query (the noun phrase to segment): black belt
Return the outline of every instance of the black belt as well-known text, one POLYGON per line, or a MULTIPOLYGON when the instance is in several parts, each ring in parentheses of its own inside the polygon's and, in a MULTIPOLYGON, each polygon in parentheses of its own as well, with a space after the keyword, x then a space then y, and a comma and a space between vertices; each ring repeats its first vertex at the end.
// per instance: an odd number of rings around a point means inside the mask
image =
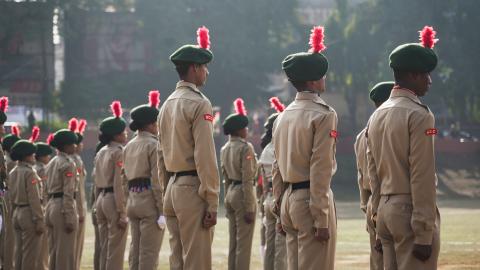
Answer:
POLYGON ((27 207, 30 205, 28 204, 15 204, 15 207, 21 208, 23 207, 27 207))
POLYGON ((198 174, 196 170, 193 170, 189 171, 183 171, 175 173, 176 177, 187 176, 198 176, 198 174))
POLYGON ((99 188, 99 192, 104 193, 112 193, 114 192, 114 188, 112 187, 108 187, 104 188, 99 188))
POLYGON ((233 186, 240 185, 242 184, 242 181, 238 180, 231 180, 231 182, 233 186))
POLYGON ((64 194, 63 192, 56 192, 58 193, 54 193, 48 194, 49 199, 56 198, 62 198, 64 194))
POLYGON ((150 189, 151 187, 151 180, 148 178, 136 178, 129 181, 128 182, 128 188, 130 191, 134 191, 131 189, 143 189, 141 190, 150 189))
POLYGON ((291 184, 292 188, 292 190, 302 189, 306 189, 310 188, 310 181, 303 181, 305 182, 293 183, 291 184))

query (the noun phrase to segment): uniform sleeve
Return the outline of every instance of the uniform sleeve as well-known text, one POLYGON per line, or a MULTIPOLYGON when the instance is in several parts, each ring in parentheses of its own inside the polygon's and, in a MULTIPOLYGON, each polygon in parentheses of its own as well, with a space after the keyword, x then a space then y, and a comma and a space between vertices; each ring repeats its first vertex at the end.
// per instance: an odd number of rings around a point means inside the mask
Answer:
POLYGON ((160 181, 158 166, 159 166, 159 162, 157 160, 158 156, 157 155, 157 147, 156 143, 154 144, 150 144, 148 156, 149 165, 151 178, 152 191, 154 195, 154 198, 158 216, 163 215, 163 186, 160 181))
POLYGON ((335 164, 335 139, 331 132, 336 130, 336 114, 332 112, 314 122, 314 131, 312 153, 310 161, 310 200, 309 204, 311 213, 314 220, 314 228, 328 228, 329 220, 329 206, 330 184, 335 164))
POLYGON ((79 160, 77 169, 78 177, 79 180, 78 183, 79 184, 78 189, 77 195, 79 196, 78 201, 77 209, 78 211, 78 215, 84 217, 86 213, 85 205, 86 207, 85 198, 85 189, 84 185, 85 185, 84 181, 85 177, 85 170, 83 166, 83 161, 79 160))
MULTIPOLYGON (((157 135, 158 140, 157 145, 157 167, 158 171, 156 172, 158 176, 160 187, 162 191, 162 202, 165 195, 165 191, 167 187, 169 180, 171 176, 169 172, 167 171, 164 159, 163 150, 162 144, 160 143, 161 141, 161 135, 160 131, 157 135)), ((159 124, 158 120, 157 122, 158 128, 160 128, 159 124)), ((163 213, 163 208, 162 211, 163 213)))
POLYGON ((363 186, 364 181, 365 181, 369 180, 365 177, 364 176, 365 172, 364 172, 359 159, 363 158, 364 153, 359 153, 360 147, 359 148, 362 138, 365 135, 362 135, 362 137, 358 137, 356 141, 354 146, 356 158, 357 172, 357 181, 359 189, 360 195, 360 207, 364 213, 365 211, 366 213, 368 200, 370 196, 370 192, 369 191, 364 189, 363 186))
POLYGON ((40 199, 41 194, 39 193, 39 189, 36 185, 40 185, 41 178, 32 170, 26 174, 25 185, 26 183, 26 190, 28 202, 32 210, 33 222, 37 224, 38 223, 44 223, 44 215, 40 199))
POLYGON ((410 172, 410 182, 412 195, 413 209, 411 224, 414 232, 416 244, 430 245, 432 242, 436 216, 436 182, 435 167, 434 144, 434 120, 433 115, 429 114, 416 113, 411 116, 409 123, 410 141, 410 154, 409 158, 410 172))
POLYGON ((122 152, 123 151, 119 150, 112 153, 111 162, 114 162, 114 175, 113 184, 115 203, 116 209, 120 216, 120 218, 126 217, 126 192, 125 183, 126 179, 123 172, 123 157, 122 152))
POLYGON ((224 198, 226 198, 229 186, 230 186, 231 182, 230 178, 228 176, 227 172, 225 168, 225 151, 223 147, 221 150, 220 156, 221 170, 221 172, 223 177, 224 191, 224 198))
POLYGON ((257 170, 257 162, 255 153, 252 146, 247 145, 242 149, 241 160, 241 171, 243 195, 244 195, 243 201, 246 212, 254 212, 256 207, 256 202, 254 193, 253 189, 253 185, 255 178, 257 170))
POLYGON ((208 203, 207 211, 212 212, 218 212, 219 188, 219 183, 220 185, 215 148, 213 137, 212 110, 210 103, 205 100, 198 107, 193 120, 192 130, 194 143, 195 147, 194 152, 194 158, 198 175, 200 180, 199 195, 202 198, 208 203))
MULTIPOLYGON (((368 175, 368 180, 370 184, 371 190, 371 194, 372 215, 374 218, 377 214, 377 211, 380 200, 380 195, 381 197, 380 190, 381 184, 377 173, 377 169, 376 162, 374 158, 373 154, 371 151, 371 143, 369 139, 367 137, 367 153, 368 175)), ((368 134, 368 127, 366 133, 368 134)))
POLYGON ((63 185, 63 212, 66 225, 67 224, 72 225, 76 224, 77 220, 77 215, 75 207, 75 201, 74 197, 76 184, 76 173, 75 175, 76 170, 75 165, 73 161, 66 161, 61 168, 59 177, 63 178, 62 179, 63 185))
POLYGON ((274 200, 274 210, 275 214, 279 217, 280 215, 281 205, 281 201, 284 193, 286 189, 286 185, 284 184, 282 176, 279 169, 277 160, 275 158, 275 160, 272 167, 272 185, 274 200))
POLYGON ((0 144, 0 191, 2 191, 2 189, 6 189, 7 171, 5 158, 2 146, 0 144))

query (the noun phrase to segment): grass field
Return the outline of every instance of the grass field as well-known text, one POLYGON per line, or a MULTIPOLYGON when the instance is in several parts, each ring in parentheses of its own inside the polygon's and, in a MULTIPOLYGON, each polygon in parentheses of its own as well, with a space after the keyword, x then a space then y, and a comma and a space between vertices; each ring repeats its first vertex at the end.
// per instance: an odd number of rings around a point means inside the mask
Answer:
MULTIPOLYGON (((439 203, 441 218, 441 244, 440 265, 439 270, 465 270, 480 269, 480 200, 446 200, 439 203)), ((365 230, 364 220, 356 203, 344 202, 337 202, 338 219, 338 236, 336 262, 336 269, 343 270, 368 269, 368 258, 369 254, 368 235, 365 230)), ((213 269, 226 269, 228 249, 228 228, 226 218, 221 217, 215 231, 215 237, 213 245, 213 269)), ((82 269, 93 269, 94 232, 90 220, 88 220, 84 251, 82 262, 82 269)), ((259 232, 257 219, 256 232, 254 239, 251 266, 251 270, 262 269, 259 248, 259 232)), ((159 269, 164 270, 168 269, 168 256, 169 252, 168 235, 165 235, 161 252, 159 269)), ((128 249, 124 258, 128 259, 128 249)), ((128 269, 126 261, 124 269, 128 269)))

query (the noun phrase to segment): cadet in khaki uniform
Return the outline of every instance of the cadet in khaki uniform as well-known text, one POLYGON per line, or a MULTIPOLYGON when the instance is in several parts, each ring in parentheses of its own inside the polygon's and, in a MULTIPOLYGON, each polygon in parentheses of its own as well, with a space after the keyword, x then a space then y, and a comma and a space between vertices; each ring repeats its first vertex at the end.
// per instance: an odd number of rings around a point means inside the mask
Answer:
POLYGON ((164 199, 164 210, 170 235, 170 246, 172 251, 170 258, 170 269, 200 270, 211 269, 211 247, 213 239, 213 227, 217 221, 217 215, 219 188, 219 179, 213 134, 213 115, 211 103, 198 88, 205 84, 208 73, 207 64, 212 60, 213 55, 209 49, 208 29, 204 27, 197 30, 199 45, 186 45, 181 47, 169 57, 175 65, 181 81, 177 83, 175 91, 170 95, 161 108, 158 119, 159 143, 158 151, 159 173, 161 186, 167 186, 164 199))
MULTIPOLYGON (((54 153, 52 148, 49 144, 53 138, 53 134, 50 134, 49 139, 47 139, 47 143, 39 142, 35 144, 37 148, 35 155, 36 162, 34 168, 38 175, 40 179, 38 186, 40 189, 40 193, 42 206, 45 211, 48 202, 47 183, 46 167, 54 153)), ((41 265, 39 269, 48 270, 48 235, 49 234, 45 233, 42 235, 40 257, 41 265)))
POLYGON ((23 269, 28 270, 41 268, 42 261, 34 259, 36 255, 40 253, 42 245, 42 234, 46 231, 44 220, 44 211, 41 202, 40 190, 37 186, 41 180, 32 167, 35 162, 34 155, 36 151, 36 147, 33 143, 26 140, 20 140, 11 148, 11 156, 13 160, 18 162, 12 171, 9 176, 11 180, 11 198, 14 211, 13 216, 13 220, 15 231, 15 246, 16 252, 15 269, 19 270, 23 269))
POLYGON ((275 150, 276 163, 274 163, 273 180, 274 193, 276 204, 280 202, 282 191, 285 191, 281 203, 281 223, 286 233, 288 269, 293 270, 299 269, 303 270, 316 269, 334 270, 334 266, 336 242, 336 211, 334 205, 333 193, 330 188, 331 179, 336 170, 335 150, 337 119, 336 112, 320 98, 319 94, 325 91, 325 77, 328 67, 328 60, 319 52, 324 49, 323 40, 323 27, 314 27, 310 40, 311 52, 293 54, 286 57, 282 63, 284 71, 297 90, 296 98, 275 121, 273 132, 273 143, 275 150))
POLYGON ((100 142, 105 145, 97 154, 95 158, 95 183, 97 188, 100 193, 96 202, 96 212, 101 244, 100 267, 101 270, 115 270, 123 268, 124 255, 128 231, 128 222, 126 212, 126 188, 122 180, 123 160, 122 156, 123 146, 127 141, 126 126, 125 120, 121 117, 122 113, 121 105, 119 101, 114 101, 111 106, 114 115, 103 120, 100 125, 100 142))
POLYGON ((284 233, 277 233, 276 224, 280 223, 279 218, 273 211, 274 207, 272 176, 272 170, 275 159, 274 152, 274 147, 271 142, 272 138, 272 131, 274 123, 280 113, 284 111, 285 107, 276 97, 269 99, 277 112, 271 115, 267 120, 264 126, 266 130, 265 134, 262 137, 261 145, 263 149, 262 153, 258 162, 263 179, 266 198, 264 202, 266 225, 266 247, 264 263, 264 270, 283 270, 287 268, 286 239, 284 233))
POLYGON ((87 122, 83 119, 79 121, 75 118, 71 118, 69 122, 69 127, 70 131, 75 132, 77 136, 78 140, 77 140, 75 153, 72 156, 76 166, 77 183, 77 187, 75 195, 76 202, 79 222, 79 226, 76 232, 77 235, 75 253, 76 269, 80 269, 81 260, 83 251, 85 232, 86 201, 85 188, 86 169, 85 168, 84 163, 80 155, 83 150, 83 133, 86 127, 87 122))
POLYGON ((131 234, 132 240, 130 248, 129 265, 129 270, 153 270, 157 269, 159 254, 166 225, 166 221, 163 215, 163 191, 159 180, 157 158, 157 129, 156 120, 158 115, 159 95, 159 91, 150 91, 149 96, 149 104, 137 106, 130 113, 132 121, 129 126, 132 131, 136 132, 136 136, 125 147, 123 154, 125 176, 128 181, 128 185, 129 195, 127 203, 127 213, 131 227, 131 234))
MULTIPOLYGON (((11 247, 15 245, 14 235, 15 233, 12 220, 13 218, 13 211, 12 202, 8 190, 4 195, 5 202, 6 208, 6 214, 3 222, 5 227, 5 248, 3 251, 3 265, 5 269, 14 269, 15 254, 14 253, 15 249, 11 247)), ((16 165, 16 162, 11 159, 10 154, 11 147, 18 141, 20 140, 20 130, 18 126, 15 125, 11 127, 11 133, 5 136, 2 141, 2 147, 4 151, 5 157, 6 173, 9 174, 16 165)), ((6 179, 7 187, 11 185, 8 176, 6 179)))
MULTIPOLYGON (((94 230, 95 238, 94 243, 93 266, 94 270, 100 270, 100 263, 101 245, 99 229, 97 220, 96 211, 96 201, 98 197, 99 193, 96 187, 95 182, 96 182, 95 177, 95 166, 94 166, 91 174, 92 178, 92 185, 90 194, 91 206, 92 225, 94 226, 94 230)), ((101 148, 105 146, 100 142, 96 144, 95 155, 99 152, 101 148)))
MULTIPOLYGON (((366 214, 367 228, 370 238, 370 270, 384 269, 383 260, 383 255, 380 249, 381 245, 380 241, 376 239, 375 227, 371 218, 371 189, 368 174, 367 155, 366 157, 367 145, 367 139, 365 135, 366 127, 357 136, 354 146, 356 158, 358 181, 358 185, 360 193, 360 209, 366 214)), ((381 82, 373 87, 370 92, 370 98, 375 104, 376 108, 377 108, 388 99, 394 84, 393 82, 381 82)))
MULTIPOLYGON (((0 143, 0 269, 6 269, 5 264, 5 253, 7 249, 11 249, 11 245, 7 246, 7 239, 5 222, 9 214, 7 210, 7 204, 5 196, 8 189, 7 182, 7 175, 6 162, 4 153, 2 145, 0 143)), ((6 122, 7 118, 6 112, 8 108, 8 97, 0 97, 0 138, 5 134, 4 123, 6 122)))
POLYGON ((229 240, 230 246, 228 260, 228 270, 244 269, 248 270, 250 267, 251 250, 255 223, 256 201, 254 190, 254 185, 257 168, 256 154, 252 145, 246 141, 248 134, 248 120, 243 100, 239 98, 234 101, 236 113, 229 115, 225 120, 223 124, 224 134, 229 136, 229 141, 221 148, 221 168, 225 183, 225 204, 227 217, 229 221, 229 240))
POLYGON ((78 227, 78 217, 75 199, 76 177, 76 168, 72 156, 75 152, 75 146, 77 139, 76 134, 67 129, 61 129, 55 133, 53 139, 49 144, 58 150, 57 154, 49 163, 46 170, 47 178, 47 189, 49 198, 46 211, 46 222, 49 232, 49 269, 75 270, 75 261, 76 231, 78 227))
POLYGON ((391 269, 405 270, 410 269, 436 269, 440 246, 440 217, 436 204, 436 179, 434 148, 434 136, 437 132, 434 121, 434 116, 427 106, 422 104, 418 97, 425 95, 431 83, 430 73, 436 67, 437 57, 432 48, 435 42, 435 33, 431 27, 425 27, 421 33, 422 44, 411 43, 398 46, 390 55, 390 65, 394 71, 395 85, 388 100, 379 107, 371 116, 366 133, 368 146, 367 155, 372 194, 372 218, 376 223, 376 231, 382 242, 385 265, 391 269))

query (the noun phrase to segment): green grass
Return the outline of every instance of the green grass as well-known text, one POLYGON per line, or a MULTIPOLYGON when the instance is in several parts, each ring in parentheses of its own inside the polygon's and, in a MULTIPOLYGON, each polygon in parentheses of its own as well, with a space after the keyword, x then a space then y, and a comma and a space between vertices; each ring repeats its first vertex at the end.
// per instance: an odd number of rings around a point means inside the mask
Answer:
MULTIPOLYGON (((454 201, 440 201, 440 209, 442 221, 441 228, 441 252, 439 262, 441 270, 465 270, 480 269, 480 200, 466 200, 454 201)), ((343 270, 368 269, 369 252, 368 235, 365 229, 365 222, 356 203, 339 202, 337 206, 338 216, 338 236, 336 262, 336 269, 343 270)), ((228 252, 228 230, 227 221, 223 216, 216 227, 213 248, 213 269, 226 269, 228 252)), ((94 233, 90 220, 87 220, 87 230, 85 242, 84 255, 82 261, 82 269, 93 269, 93 249, 94 233)), ((251 270, 262 269, 259 248, 259 220, 257 220, 256 229, 253 246, 251 270)), ((165 235, 160 256, 160 270, 169 270, 168 263, 169 248, 168 243, 168 235, 165 235)), ((125 255, 125 260, 128 258, 128 250, 125 255)), ((128 269, 128 265, 125 261, 125 268, 128 269)))

